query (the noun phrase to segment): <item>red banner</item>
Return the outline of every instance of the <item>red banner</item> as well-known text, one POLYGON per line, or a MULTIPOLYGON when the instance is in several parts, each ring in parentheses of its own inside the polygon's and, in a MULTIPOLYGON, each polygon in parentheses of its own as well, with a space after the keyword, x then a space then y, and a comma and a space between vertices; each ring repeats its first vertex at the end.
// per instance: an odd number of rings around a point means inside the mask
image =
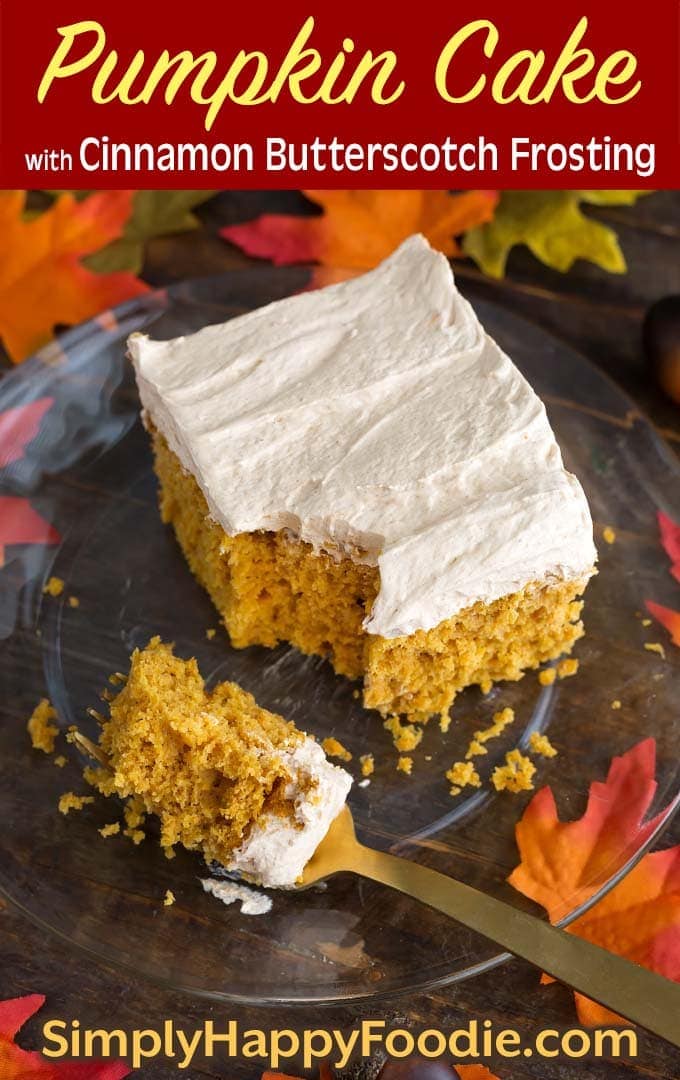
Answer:
POLYGON ((483 5, 421 4, 408 9, 348 0, 334 6, 285 3, 263 5, 175 5, 34 0, 23 4, 6 0, 1 6, 0 184, 7 188, 226 187, 639 188, 677 187, 680 179, 680 6, 676 0, 658 0, 646 9, 618 2, 544 4, 487 0, 483 5))

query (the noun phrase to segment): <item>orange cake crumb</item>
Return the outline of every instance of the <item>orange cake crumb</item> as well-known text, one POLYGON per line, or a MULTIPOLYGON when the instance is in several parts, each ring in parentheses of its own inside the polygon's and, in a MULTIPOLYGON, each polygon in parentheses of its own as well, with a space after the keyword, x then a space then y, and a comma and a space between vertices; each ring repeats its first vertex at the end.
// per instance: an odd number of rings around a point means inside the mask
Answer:
POLYGON ((146 816, 145 805, 142 799, 137 796, 131 796, 127 801, 124 810, 125 821, 128 828, 132 830, 139 828, 144 823, 146 816))
POLYGON ((515 714, 512 708, 507 707, 494 714, 492 725, 486 729, 474 733, 473 741, 484 743, 501 735, 507 726, 514 722, 515 714))
POLYGON ((523 791, 533 790, 533 784, 532 779, 536 772, 536 766, 531 760, 517 749, 507 752, 505 758, 506 764, 495 768, 491 777, 491 782, 497 791, 509 791, 515 793, 523 791))
POLYGON ((575 658, 568 658, 560 661, 557 666, 557 676, 561 679, 575 675, 579 667, 579 661, 575 658))
POLYGON ((66 792, 59 798, 58 809, 62 814, 67 815, 71 810, 78 811, 88 804, 92 804, 95 801, 93 796, 87 796, 77 795, 73 792, 66 792))
POLYGON ((71 608, 78 608, 80 605, 80 601, 78 597, 74 595, 70 595, 68 599, 68 603, 71 608))
POLYGON ((173 845, 164 845, 162 849, 166 859, 171 860, 175 858, 176 854, 173 845))
POLYGON ((409 756, 400 756, 398 759, 396 769, 408 775, 411 775, 413 766, 413 759, 409 756))
POLYGON ((64 580, 55 576, 51 576, 43 587, 43 593, 56 598, 62 594, 65 584, 64 580))
POLYGON ((536 753, 547 758, 551 758, 557 756, 557 751, 551 743, 547 735, 537 732, 533 732, 530 736, 529 741, 531 749, 536 753))
POLYGON ((553 666, 540 671, 538 675, 538 681, 543 686, 549 686, 554 683, 557 675, 556 669, 553 666))
POLYGON ((215 637, 217 632, 215 628, 209 628, 205 631, 207 640, 213 640, 215 637))
POLYGON ((53 763, 57 768, 63 768, 67 763, 67 758, 63 755, 59 755, 54 758, 53 763))
POLYGON ((459 794, 461 789, 466 786, 471 786, 477 788, 481 786, 481 779, 472 762, 464 762, 460 761, 454 763, 450 769, 445 773, 447 780, 452 784, 451 793, 453 795, 459 794))
POLYGON ((611 702, 611 706, 612 710, 620 710, 622 706, 622 702, 618 699, 616 699, 611 702))
POLYGON ((603 530, 603 538, 605 542, 611 545, 616 541, 617 535, 615 530, 610 526, 606 526, 603 530))
POLYGON ((123 830, 123 835, 128 838, 137 846, 146 838, 146 833, 141 829, 127 828, 123 830))
POLYGON ((423 736, 423 729, 410 723, 402 724, 397 716, 392 716, 384 722, 384 728, 392 734, 394 746, 398 751, 407 753, 412 751, 417 748, 421 741, 423 736))
POLYGON ((362 777, 368 777, 374 773, 375 765, 373 754, 362 754, 359 760, 360 762, 362 777))
POLYGON ((660 643, 656 642, 646 643, 644 645, 645 650, 655 653, 659 655, 664 659, 666 659, 666 654, 664 646, 660 643))
POLYGON ((40 750, 47 754, 54 753, 56 739, 59 733, 59 728, 52 722, 57 719, 57 713, 48 699, 42 698, 27 722, 27 730, 31 739, 32 747, 40 750))
POLYGON ((165 895, 163 903, 166 907, 174 905, 176 899, 174 893, 169 889, 167 889, 165 895))
POLYGON ((474 737, 469 744, 465 755, 465 759, 468 760, 473 757, 477 756, 486 755, 488 751, 481 741, 474 737))
POLYGON ((441 732, 445 734, 447 733, 450 727, 451 721, 451 717, 448 712, 441 715, 439 720, 439 724, 441 732))
POLYGON ((120 822, 114 822, 103 826, 98 831, 103 838, 107 838, 119 834, 121 830, 120 822))
POLYGON ((322 747, 324 751, 328 756, 337 758, 346 762, 352 761, 352 753, 344 747, 340 741, 333 737, 328 737, 322 741, 322 747))
POLYGON ((648 618, 643 618, 640 624, 644 627, 648 627, 652 625, 652 620, 648 618))

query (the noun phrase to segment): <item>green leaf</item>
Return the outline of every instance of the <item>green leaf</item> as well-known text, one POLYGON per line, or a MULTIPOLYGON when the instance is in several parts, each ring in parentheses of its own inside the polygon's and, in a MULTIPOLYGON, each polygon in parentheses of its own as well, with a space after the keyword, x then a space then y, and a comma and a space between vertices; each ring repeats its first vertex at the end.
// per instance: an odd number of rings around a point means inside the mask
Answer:
POLYGON ((612 273, 625 273, 626 265, 615 231, 584 214, 580 204, 584 202, 600 205, 632 205, 646 191, 584 191, 503 191, 494 217, 490 222, 467 233, 462 241, 464 250, 488 276, 500 278, 504 275, 509 254, 514 246, 524 243, 537 258, 547 265, 562 272, 567 272, 578 258, 585 259, 612 273))
MULTIPOLYGON (((138 274, 142 268, 145 244, 150 238, 193 230, 201 224, 191 211, 218 192, 210 190, 188 191, 139 191, 135 194, 132 214, 121 237, 84 261, 90 270, 100 273, 128 270, 138 274)), ((80 200, 88 195, 89 191, 73 191, 75 198, 80 200)), ((63 192, 55 190, 47 193, 57 196, 63 192)))

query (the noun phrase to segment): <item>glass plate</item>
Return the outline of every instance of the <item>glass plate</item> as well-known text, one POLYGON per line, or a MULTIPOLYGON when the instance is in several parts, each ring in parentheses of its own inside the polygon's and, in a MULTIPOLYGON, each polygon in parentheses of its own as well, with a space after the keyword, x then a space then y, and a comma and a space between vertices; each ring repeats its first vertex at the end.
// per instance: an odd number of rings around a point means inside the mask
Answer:
MULTIPOLYGON (((62 729, 75 722, 94 737, 96 724, 86 715, 112 671, 125 670, 130 650, 156 634, 175 641, 179 656, 196 655, 207 680, 236 679, 261 702, 322 737, 333 734, 352 751, 354 775, 360 754, 373 752, 377 768, 368 787, 354 786, 350 802, 363 841, 426 863, 520 907, 533 908, 505 882, 517 859, 513 830, 528 798, 479 790, 452 800, 443 772, 463 754, 474 729, 486 726, 498 708, 512 705, 518 717, 506 739, 490 742, 485 776, 512 745, 526 746, 531 731, 548 729, 560 756, 539 764, 538 782, 552 785, 563 819, 581 814, 589 781, 604 776, 610 759, 647 735, 657 738, 659 785, 652 810, 677 805, 680 678, 677 650, 669 649, 667 662, 642 647, 664 633, 641 625, 644 598, 671 603, 674 585, 657 538, 656 507, 680 519, 680 487, 677 461, 626 397, 582 357, 537 327, 488 302, 476 303, 479 315, 544 398, 568 465, 584 483, 598 528, 615 526, 617 543, 601 545, 600 572, 588 588, 579 675, 542 689, 534 675, 495 687, 487 697, 472 689, 457 698, 448 734, 431 721, 415 757, 411 778, 396 770, 396 752, 377 715, 365 712, 354 697, 355 687, 319 659, 303 657, 290 648, 233 650, 221 628, 210 641, 205 630, 219 625, 212 603, 191 576, 172 534, 159 520, 151 457, 123 344, 130 331, 144 329, 163 338, 195 330, 309 286, 307 269, 245 270, 149 294, 72 331, 0 382, 0 412, 48 396, 55 400, 25 454, 0 472, 3 493, 22 496, 61 533, 61 544, 9 546, 0 579, 0 699, 5 716, 0 731, 0 891, 32 919, 98 958, 172 987, 221 1000, 267 1003, 344 1001, 452 983, 504 960, 494 945, 410 899, 344 874, 321 889, 296 895, 275 894, 269 916, 247 916, 203 893, 199 879, 207 874, 199 856, 182 851, 167 861, 152 838, 136 847, 122 837, 101 840, 96 829, 121 817, 117 802, 101 799, 66 818, 56 811, 61 792, 86 790, 75 750, 63 769, 30 748, 24 724, 39 697, 46 693, 59 711, 62 729), (57 600, 41 593, 49 573, 64 578, 67 588, 57 600), (175 906, 162 907, 166 888, 175 892, 175 906)), ((629 849, 614 853, 606 878, 592 883, 603 891, 643 853, 629 849)))

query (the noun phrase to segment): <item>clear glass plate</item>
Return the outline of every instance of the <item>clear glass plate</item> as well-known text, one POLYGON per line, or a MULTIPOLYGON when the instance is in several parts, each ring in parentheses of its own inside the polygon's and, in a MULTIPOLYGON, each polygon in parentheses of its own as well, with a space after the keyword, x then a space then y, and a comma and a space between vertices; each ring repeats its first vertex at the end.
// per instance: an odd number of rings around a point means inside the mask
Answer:
MULTIPOLYGON (((600 543, 600 572, 588 588, 579 675, 542 689, 534 674, 484 695, 473 689, 459 696, 447 735, 432 721, 417 752, 411 778, 395 770, 397 754, 378 717, 361 709, 351 683, 334 675, 328 664, 286 648, 233 650, 222 629, 209 641, 205 629, 219 626, 212 604, 190 575, 171 532, 159 521, 151 457, 123 344, 131 330, 146 329, 159 338, 190 332, 308 286, 308 270, 266 268, 187 283, 139 299, 63 335, 58 343, 0 381, 0 412, 48 395, 55 399, 26 455, 0 472, 3 494, 22 495, 62 533, 61 545, 9 547, 0 577, 0 687, 3 716, 0 732, 0 891, 32 919, 98 958, 178 989, 221 1000, 263 1003, 343 1001, 449 984, 502 961, 497 948, 438 913, 376 885, 342 874, 318 891, 276 896, 269 916, 247 916, 203 893, 198 879, 206 873, 199 856, 182 851, 169 863, 151 838, 137 848, 121 836, 102 841, 96 828, 121 816, 117 802, 103 799, 66 818, 56 811, 60 793, 84 790, 81 761, 72 749, 64 769, 30 748, 24 722, 40 696, 47 694, 59 711, 62 729, 74 722, 94 736, 95 724, 86 715, 112 671, 125 670, 130 650, 156 634, 175 641, 179 655, 196 655, 207 680, 236 679, 261 702, 321 737, 334 734, 353 752, 355 776, 360 753, 374 753, 377 768, 367 788, 353 787, 350 802, 363 841, 426 863, 520 907, 532 907, 505 882, 517 859, 513 829, 528 799, 483 789, 452 800, 443 772, 463 754, 473 730, 488 724, 498 707, 513 706, 518 718, 507 739, 491 742, 485 775, 513 744, 526 745, 531 731, 548 729, 560 756, 540 764, 538 783, 551 783, 564 819, 581 814, 589 781, 604 776, 610 759, 647 735, 657 738, 659 784, 653 810, 678 803, 680 668, 672 647, 665 662, 642 645, 663 635, 641 625, 644 598, 672 603, 674 585, 658 542, 655 513, 658 506, 680 520, 679 470, 676 460, 627 398, 585 359, 537 327, 486 301, 475 304, 485 325, 517 362, 546 403, 568 465, 585 485, 598 529, 613 524, 619 537, 613 546, 600 543), (42 595, 42 583, 51 572, 67 581, 59 599, 42 595), (175 906, 163 908, 165 889, 175 892, 175 906)), ((597 887, 605 891, 643 852, 622 849, 597 887)))

